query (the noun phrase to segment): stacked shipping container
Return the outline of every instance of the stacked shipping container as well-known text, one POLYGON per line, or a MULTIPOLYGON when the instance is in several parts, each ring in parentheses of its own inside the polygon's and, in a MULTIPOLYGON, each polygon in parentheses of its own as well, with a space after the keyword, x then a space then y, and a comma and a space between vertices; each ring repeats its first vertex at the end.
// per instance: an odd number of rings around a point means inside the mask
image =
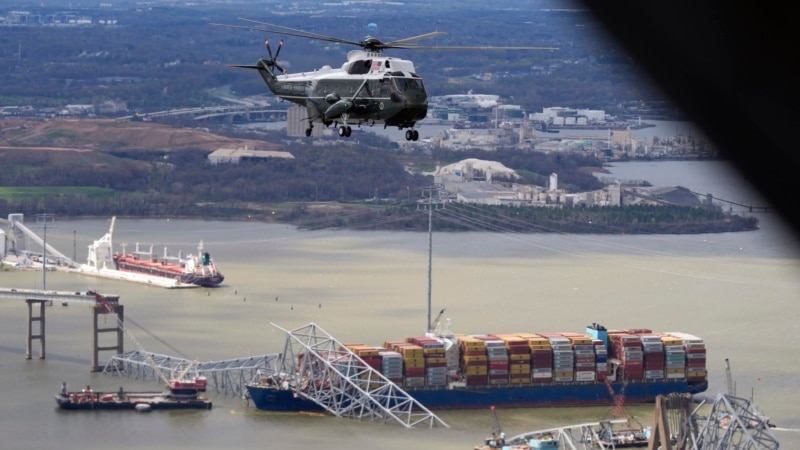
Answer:
POLYGON ((346 345, 369 365, 394 382, 410 388, 445 388, 449 379, 458 379, 467 386, 493 386, 533 384, 605 382, 609 374, 609 361, 620 365, 615 377, 619 381, 656 381, 668 379, 674 380, 703 381, 707 379, 705 346, 701 338, 683 333, 655 333, 648 329, 611 330, 601 335, 585 335, 577 333, 528 333, 473 335, 458 335, 449 340, 430 337, 410 337, 402 341, 387 341, 382 348, 368 347, 361 344, 346 345))

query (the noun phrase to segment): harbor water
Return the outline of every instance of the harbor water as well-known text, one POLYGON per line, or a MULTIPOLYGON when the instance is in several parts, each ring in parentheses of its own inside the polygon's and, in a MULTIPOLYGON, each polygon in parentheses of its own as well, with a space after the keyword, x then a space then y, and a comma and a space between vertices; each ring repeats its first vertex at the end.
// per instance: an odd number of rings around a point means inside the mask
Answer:
MULTIPOLYGON (((691 235, 595 235, 468 233, 434 233, 431 296, 434 315, 444 308, 443 322, 457 333, 477 334, 497 332, 581 331, 593 321, 611 328, 650 328, 656 331, 684 331, 706 340, 711 396, 726 390, 724 359, 729 358, 738 396, 752 399, 779 428, 775 431, 783 448, 800 448, 800 414, 796 405, 800 374, 800 325, 800 250, 797 239, 774 212, 758 213, 759 229, 751 232, 691 235)), ((288 225, 251 222, 117 218, 114 245, 153 244, 155 251, 195 251, 201 239, 226 277, 222 288, 173 290, 61 272, 0 271, 0 287, 74 291, 91 289, 120 296, 126 318, 142 327, 129 327, 144 350, 208 361, 280 352, 285 336, 271 324, 290 329, 314 322, 341 342, 373 345, 424 333, 427 322, 428 272, 428 234, 340 230, 302 231, 288 225)), ((26 306, 22 301, 0 299, 0 450, 58 448, 62 450, 117 449, 317 448, 334 449, 471 449, 492 431, 489 410, 436 412, 451 428, 408 430, 398 425, 362 422, 323 415, 267 413, 243 400, 209 392, 215 406, 211 411, 99 412, 61 412, 52 398, 64 380, 75 390, 89 383, 95 390, 159 389, 156 383, 90 372, 91 316, 86 305, 56 306, 46 308, 46 359, 38 359, 38 342, 34 342, 32 360, 25 360, 26 306)), ((765 202, 722 162, 616 163, 604 176, 648 180, 655 186, 678 185, 739 203, 763 206, 765 202)), ((607 407, 515 409, 497 408, 506 435, 609 418, 613 405, 607 407)), ((49 244, 83 261, 88 245, 107 231, 109 220, 57 220, 47 231, 49 244)), ((652 421, 652 405, 625 407, 644 426, 652 421)), ((138 345, 126 339, 126 351, 138 345)))

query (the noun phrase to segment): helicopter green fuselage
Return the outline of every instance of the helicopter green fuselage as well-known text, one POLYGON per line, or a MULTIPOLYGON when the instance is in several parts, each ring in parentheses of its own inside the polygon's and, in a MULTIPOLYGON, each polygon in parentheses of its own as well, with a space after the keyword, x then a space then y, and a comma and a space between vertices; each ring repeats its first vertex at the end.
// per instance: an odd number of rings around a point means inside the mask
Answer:
POLYGON ((352 51, 342 68, 336 69, 326 66, 314 71, 280 75, 273 74, 268 60, 262 59, 254 66, 248 67, 257 69, 270 90, 277 97, 305 107, 308 113, 309 127, 316 123, 321 123, 328 127, 332 124, 351 125, 367 125, 382 124, 386 127, 411 128, 427 115, 427 95, 421 78, 414 71, 413 63, 407 60, 385 57, 377 53, 352 51))

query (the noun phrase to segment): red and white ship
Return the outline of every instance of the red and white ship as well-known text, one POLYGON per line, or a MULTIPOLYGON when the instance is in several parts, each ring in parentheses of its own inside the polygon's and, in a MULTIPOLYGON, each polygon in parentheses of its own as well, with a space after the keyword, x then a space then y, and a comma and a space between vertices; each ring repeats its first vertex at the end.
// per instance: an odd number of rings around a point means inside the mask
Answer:
POLYGON ((167 254, 166 248, 163 256, 159 257, 153 253, 152 246, 148 252, 140 251, 137 243, 135 252, 129 254, 124 251, 113 255, 113 260, 117 270, 144 274, 174 280, 181 283, 198 285, 204 287, 215 287, 222 283, 224 276, 217 268, 210 254, 204 250, 202 240, 199 245, 197 254, 190 254, 185 258, 179 257, 172 257, 167 254))
POLYGON ((138 242, 134 253, 126 253, 124 243, 121 252, 114 253, 112 242, 115 220, 112 216, 109 232, 89 246, 89 252, 86 264, 81 267, 80 272, 94 275, 158 285, 171 288, 178 287, 214 287, 220 285, 224 279, 223 274, 219 271, 210 254, 204 250, 202 240, 198 246, 198 253, 185 256, 170 256, 165 247, 163 256, 154 255, 152 245, 148 251, 140 251, 138 242))

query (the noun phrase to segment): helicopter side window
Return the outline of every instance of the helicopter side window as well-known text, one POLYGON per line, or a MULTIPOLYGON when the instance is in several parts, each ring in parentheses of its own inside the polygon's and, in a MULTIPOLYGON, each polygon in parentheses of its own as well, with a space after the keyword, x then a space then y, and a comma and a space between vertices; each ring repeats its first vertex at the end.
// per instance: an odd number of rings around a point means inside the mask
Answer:
POLYGON ((358 61, 354 61, 348 69, 348 74, 358 75, 362 74, 366 74, 369 72, 372 65, 372 60, 362 60, 358 61))
POLYGON ((380 82, 380 94, 383 96, 388 96, 391 92, 391 80, 389 79, 381 79, 380 82))

